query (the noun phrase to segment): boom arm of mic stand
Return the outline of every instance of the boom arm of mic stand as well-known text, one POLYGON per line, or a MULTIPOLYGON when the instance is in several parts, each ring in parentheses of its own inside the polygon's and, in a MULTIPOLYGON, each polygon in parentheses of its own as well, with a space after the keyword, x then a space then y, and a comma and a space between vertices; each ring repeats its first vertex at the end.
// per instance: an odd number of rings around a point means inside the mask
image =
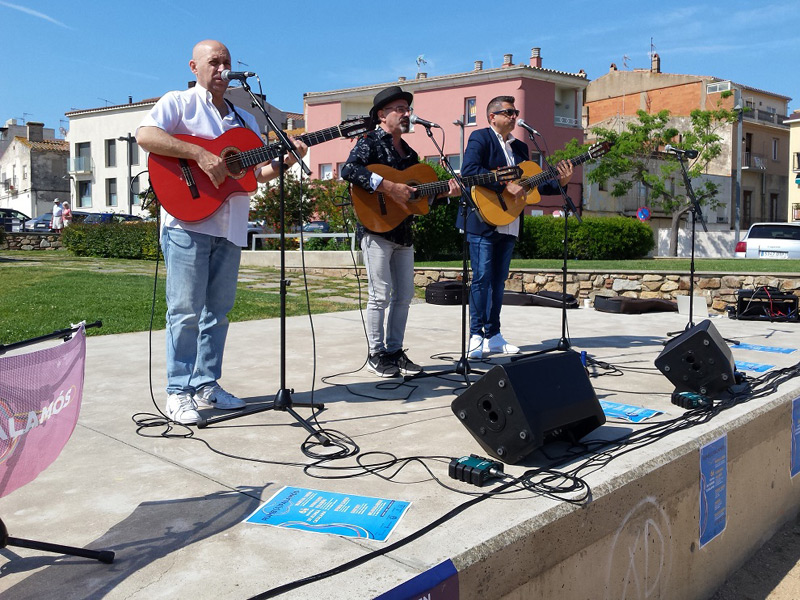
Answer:
MULTIPOLYGON (((565 211, 571 211, 580 224, 582 224, 582 219, 578 212, 578 210, 571 199, 566 192, 565 188, 561 185, 558 179, 555 180, 557 184, 563 200, 564 200, 564 205, 565 211)), ((542 158, 545 167, 552 172, 552 168, 538 144, 533 134, 528 131, 529 138, 533 143, 542 158)), ((569 215, 565 215, 566 218, 569 215)))
POLYGON ((257 98, 246 81, 242 81, 242 87, 248 93, 252 100, 253 105, 259 109, 266 119, 269 126, 275 133, 280 143, 295 159, 306 176, 311 176, 311 171, 299 155, 291 141, 275 122, 262 104, 259 98, 257 98))
POLYGON ((433 136, 431 129, 432 128, 426 127, 426 133, 433 143, 439 153, 445 168, 456 181, 462 193, 462 197, 466 198, 469 205, 474 209, 476 208, 466 187, 464 186, 462 178, 456 173, 445 156, 442 149, 433 136))
POLYGON ((684 183, 687 193, 692 205, 692 211, 694 216, 699 219, 705 233, 708 233, 708 229, 703 215, 701 207, 697 199, 685 165, 685 160, 684 156, 679 154, 678 156, 678 160, 681 166, 684 183))

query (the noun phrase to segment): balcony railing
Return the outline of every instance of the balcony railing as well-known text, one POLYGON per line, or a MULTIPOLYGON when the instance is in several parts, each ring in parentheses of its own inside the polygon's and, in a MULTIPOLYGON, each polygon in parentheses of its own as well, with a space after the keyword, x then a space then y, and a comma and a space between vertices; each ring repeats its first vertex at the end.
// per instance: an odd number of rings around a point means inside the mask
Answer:
POLYGON ((76 157, 70 157, 68 163, 68 173, 75 175, 83 175, 92 173, 92 164, 91 157, 81 156, 76 157))
POLYGON ((743 162, 742 167, 748 169, 762 170, 766 170, 766 161, 764 156, 760 154, 756 154, 749 152, 745 152, 743 156, 743 162))
POLYGON ((772 112, 756 109, 751 109, 743 112, 743 117, 747 120, 771 123, 777 125, 784 125, 784 121, 789 117, 772 112))
POLYGON ((560 126, 577 127, 578 125, 578 119, 574 118, 567 117, 561 116, 555 116, 554 121, 555 126, 560 126))
POLYGON ((800 172, 800 152, 794 152, 793 155, 793 172, 797 173, 800 172))

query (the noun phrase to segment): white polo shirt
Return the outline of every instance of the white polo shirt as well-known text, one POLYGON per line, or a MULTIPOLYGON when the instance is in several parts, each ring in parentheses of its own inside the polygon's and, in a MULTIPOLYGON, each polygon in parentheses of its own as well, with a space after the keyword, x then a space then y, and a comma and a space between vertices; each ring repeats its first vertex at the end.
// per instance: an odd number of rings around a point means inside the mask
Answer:
MULTIPOLYGON (((157 127, 170 134, 185 134, 207 139, 215 139, 226 131, 242 125, 232 111, 223 117, 213 104, 210 92, 198 84, 186 90, 169 92, 160 98, 148 115, 141 122, 140 127, 147 126, 157 127)), ((224 238, 239 246, 245 246, 247 242, 247 226, 251 197, 247 194, 234 194, 211 216, 199 222, 187 222, 177 219, 162 209, 162 218, 163 226, 187 230, 224 238)), ((237 112, 242 121, 251 129, 258 134, 258 124, 254 117, 245 111, 238 108, 237 112)))

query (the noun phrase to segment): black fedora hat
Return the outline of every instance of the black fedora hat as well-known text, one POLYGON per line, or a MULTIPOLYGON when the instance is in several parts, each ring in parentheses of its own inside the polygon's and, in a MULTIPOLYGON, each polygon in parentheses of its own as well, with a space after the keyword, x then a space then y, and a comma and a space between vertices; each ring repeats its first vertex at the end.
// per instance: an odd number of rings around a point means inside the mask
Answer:
POLYGON ((409 92, 404 91, 398 86, 391 86, 381 91, 374 97, 373 106, 369 113, 370 117, 377 123, 378 122, 377 111, 394 100, 399 99, 405 99, 410 106, 413 100, 413 95, 409 92))

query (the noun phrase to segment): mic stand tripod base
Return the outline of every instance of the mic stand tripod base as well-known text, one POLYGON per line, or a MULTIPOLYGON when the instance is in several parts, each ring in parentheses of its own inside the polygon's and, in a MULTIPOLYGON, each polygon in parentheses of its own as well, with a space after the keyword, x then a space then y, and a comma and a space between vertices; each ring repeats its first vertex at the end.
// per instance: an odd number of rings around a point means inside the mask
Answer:
POLYGON ((468 360, 466 356, 462 356, 455 367, 455 373, 462 375, 466 375, 471 372, 471 368, 468 360))

